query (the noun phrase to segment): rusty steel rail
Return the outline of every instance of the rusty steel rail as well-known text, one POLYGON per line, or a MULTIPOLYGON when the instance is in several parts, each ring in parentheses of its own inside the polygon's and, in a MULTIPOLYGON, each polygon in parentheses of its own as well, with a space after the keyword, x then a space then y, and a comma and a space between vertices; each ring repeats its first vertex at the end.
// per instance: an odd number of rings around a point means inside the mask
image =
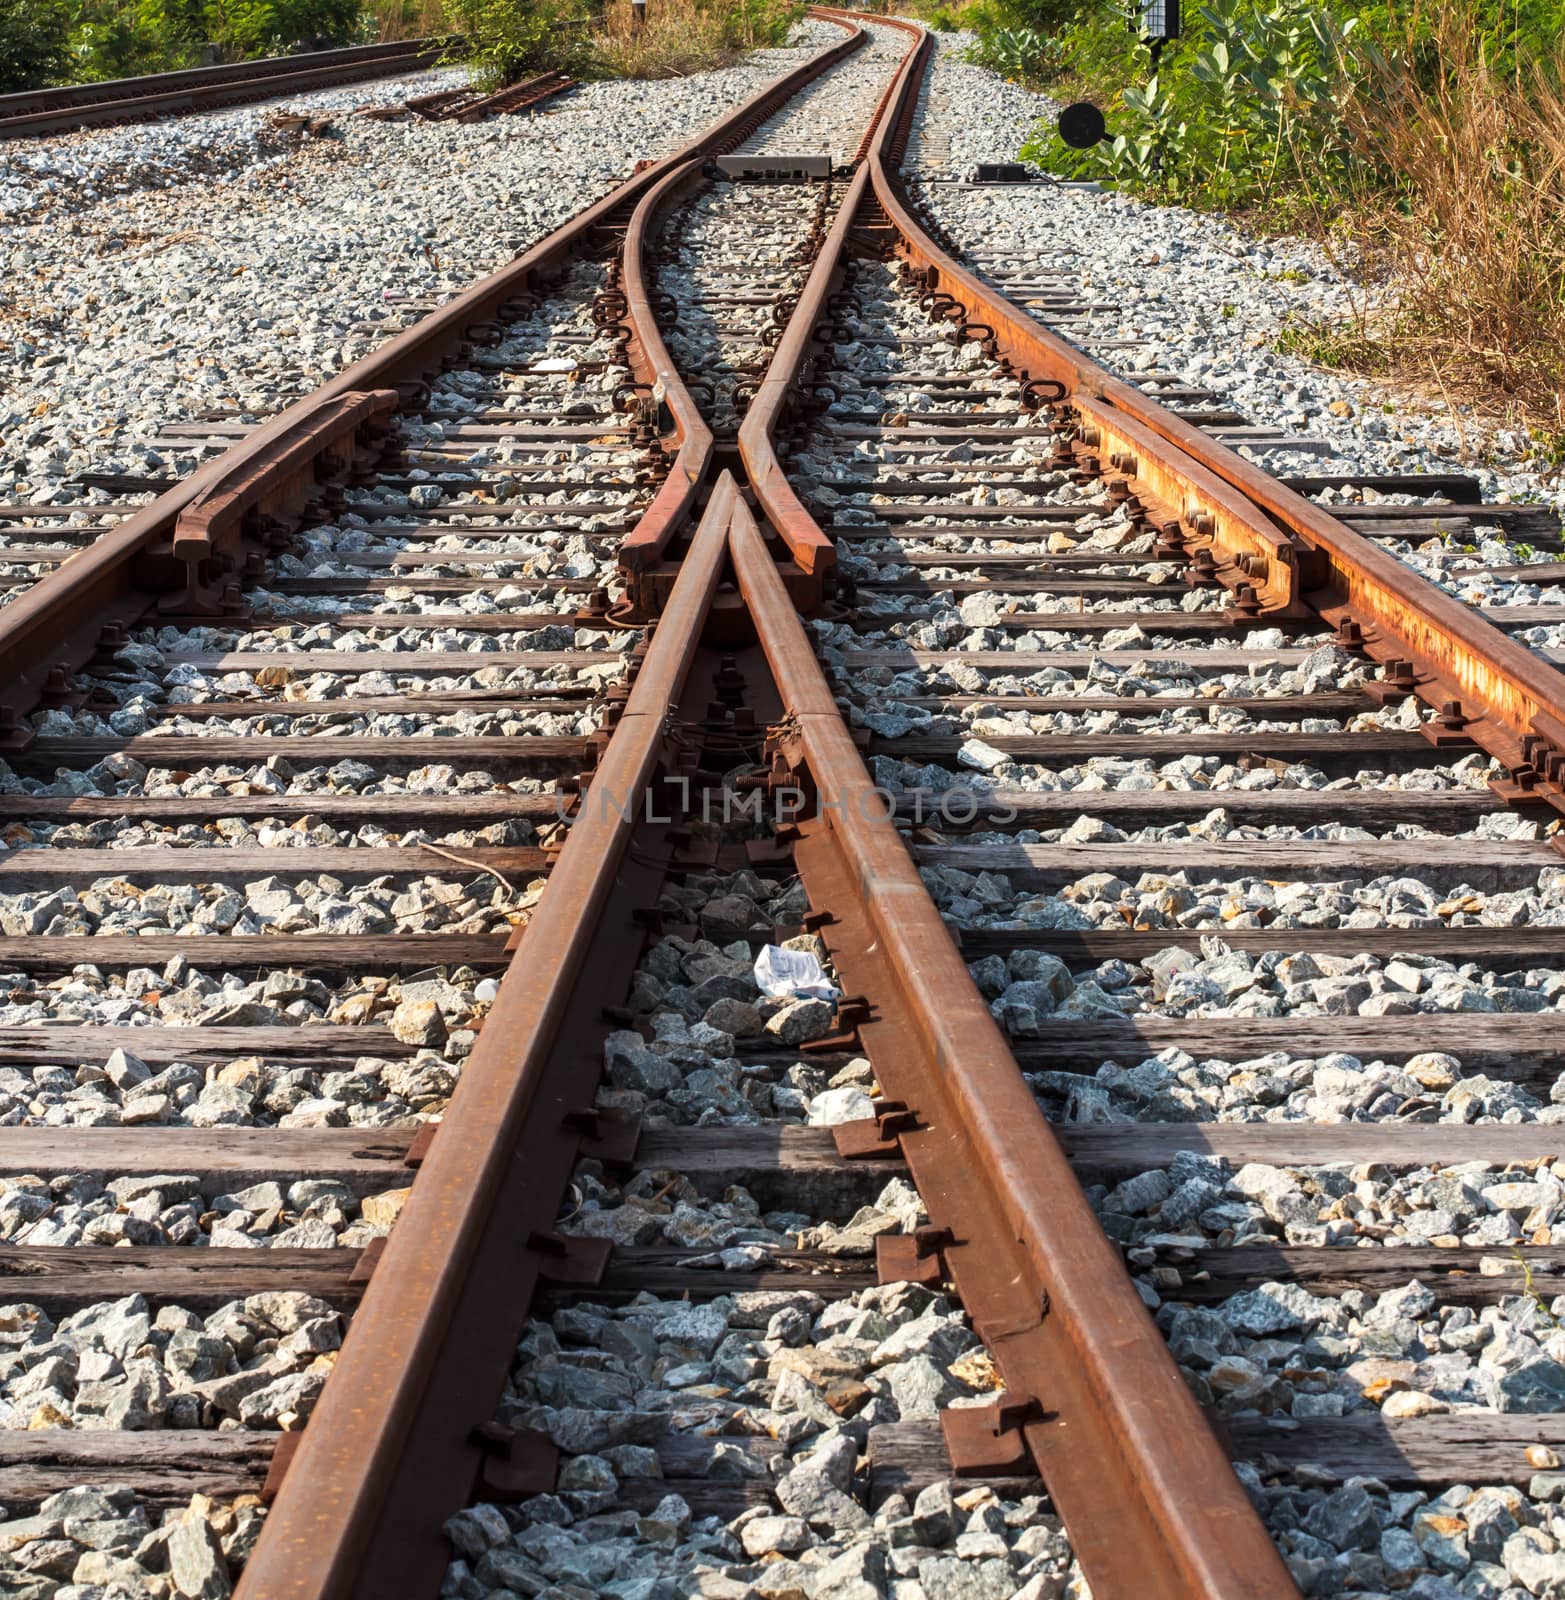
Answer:
POLYGON ((1065 403, 1078 419, 1073 442, 1080 465, 1114 472, 1175 545, 1211 556, 1216 576, 1233 590, 1238 608, 1249 615, 1314 613, 1344 628, 1344 638, 1390 669, 1392 678, 1441 711, 1443 726, 1460 730, 1510 769, 1516 786, 1565 816, 1565 675, 1484 618, 1303 496, 1093 361, 966 269, 916 221, 898 172, 916 100, 915 87, 933 43, 926 36, 904 76, 895 113, 882 121, 868 155, 871 182, 911 281, 923 289, 932 318, 956 324, 959 338, 976 339, 1003 365, 1030 384, 1039 403, 1065 403))
MULTIPOLYGON (((825 936, 846 989, 878 998, 878 1015, 861 1026, 886 1098, 866 1147, 900 1151, 911 1167, 946 1265, 979 1332, 995 1356, 1008 1392, 996 1407, 945 1413, 953 1456, 970 1469, 1003 1473, 1033 1461, 1042 1473, 1096 1593, 1118 1596, 1252 1600, 1296 1592, 1285 1567, 1095 1216, 885 810, 754 519, 740 501, 729 538, 740 589, 788 713, 772 742, 775 777, 815 795, 815 816, 802 826, 793 856, 816 904, 834 908, 825 936)), ((789 485, 773 450, 773 437, 790 406, 806 400, 815 350, 832 335, 833 300, 852 239, 921 237, 911 218, 874 205, 872 188, 902 145, 930 48, 924 29, 903 23, 918 35, 884 103, 866 151, 739 437, 754 497, 792 561, 810 574, 830 572, 833 546, 789 485)), ((1226 487, 1208 474, 1199 487, 1215 496, 1226 487)), ((1235 515, 1248 510, 1230 490, 1235 515)))
MULTIPOLYGON (((569 258, 614 237, 618 218, 675 169, 742 139, 791 97, 858 46, 854 29, 843 42, 815 55, 721 118, 690 143, 620 184, 508 264, 363 358, 97 539, 0 612, 0 712, 15 717, 33 710, 50 679, 78 670, 98 652, 119 648, 123 628, 171 594, 181 594, 200 611, 218 609, 244 545, 224 549, 190 573, 171 550, 175 527, 187 507, 241 474, 257 489, 229 532, 246 543, 264 536, 267 520, 286 507, 271 500, 268 466, 282 450, 300 468, 299 429, 317 425, 316 471, 331 460, 340 440, 335 425, 323 422, 331 405, 353 396, 420 385, 509 308, 524 312, 536 281, 560 269, 569 258)), ((372 451, 377 443, 366 429, 360 451, 372 451)))
POLYGON ((855 173, 770 362, 741 423, 737 442, 751 491, 810 587, 799 599, 808 606, 818 606, 824 598, 837 562, 835 542, 815 524, 784 472, 775 450, 775 436, 796 402, 809 367, 811 347, 843 274, 847 236, 867 192, 868 172, 862 163, 855 173))
POLYGON ((477 1490, 511 1498, 552 1488, 555 1451, 545 1440, 486 1427, 503 1385, 518 1330, 539 1281, 591 1281, 607 1259, 606 1241, 563 1240, 552 1231, 558 1202, 575 1164, 609 1128, 592 1108, 603 1053, 566 1030, 573 1009, 596 1020, 609 947, 628 974, 643 941, 631 908, 649 904, 646 839, 631 853, 642 800, 669 759, 668 718, 681 697, 723 569, 735 488, 726 474, 709 502, 621 715, 486 1024, 351 1324, 341 1355, 285 1475, 239 1585, 240 1600, 363 1600, 436 1591, 449 1556, 441 1523, 477 1490))
POLYGON ((576 81, 557 68, 489 94, 467 89, 441 91, 393 105, 363 108, 360 114, 382 119, 411 114, 428 121, 474 122, 496 115, 510 115, 534 108, 576 86, 576 81))
POLYGON ((845 989, 876 997, 876 1016, 859 1025, 880 1079, 886 1154, 901 1149, 931 1220, 930 1244, 939 1249, 973 1324, 997 1361, 1007 1392, 995 1406, 943 1413, 954 1456, 970 1469, 1001 1476, 1036 1461, 1095 1593, 1118 1600, 1258 1600, 1296 1593, 1286 1569, 1094 1213, 923 883, 844 721, 753 517, 738 503, 729 540, 738 582, 789 715, 773 737, 774 773, 816 795, 816 816, 802 826, 793 857, 815 905, 830 905, 834 917, 821 929, 845 989))
POLYGON ((666 206, 701 182, 701 163, 690 160, 669 173, 640 200, 628 226, 620 261, 620 282, 626 334, 625 352, 650 421, 660 429, 662 448, 675 456, 658 494, 619 549, 619 568, 637 615, 649 615, 657 609, 648 570, 665 559, 673 533, 687 521, 706 482, 713 458, 714 435, 674 364, 657 322, 645 259, 646 240, 666 206))
POLYGON ((271 97, 392 76, 435 65, 454 40, 427 38, 294 55, 11 94, 0 96, 0 139, 38 136, 81 128, 222 108, 271 97))
MULTIPOLYGON (((655 571, 667 556, 672 535, 689 515, 703 487, 713 461, 714 439, 710 428, 676 368, 658 323, 653 295, 645 269, 645 243, 660 216, 705 180, 702 161, 691 160, 666 176, 642 198, 630 222, 621 259, 621 281, 628 335, 626 352, 650 408, 660 416, 665 407, 671 420, 664 432, 664 449, 675 451, 674 464, 656 500, 620 548, 619 564, 633 612, 638 615, 655 613, 671 574, 655 571)), ((821 12, 824 17, 851 31, 847 49, 859 48, 867 38, 856 19, 841 14, 821 12)), ((836 557, 830 542, 821 556, 823 572, 836 557)), ((764 408, 759 394, 746 417, 764 408)), ((741 429, 740 449, 743 456, 745 435, 741 429)), ((813 570, 802 558, 799 563, 807 572, 813 570)))
MULTIPOLYGON (((915 42, 883 94, 857 152, 855 173, 742 423, 737 441, 751 493, 784 543, 804 582, 794 587, 795 598, 808 609, 818 606, 826 597, 836 566, 836 544, 816 526, 783 472, 775 451, 776 433, 805 395, 814 351, 842 279, 849 235, 868 195, 869 172, 863 161, 917 66, 927 36, 921 27, 893 17, 876 17, 877 22, 909 33, 915 42)), ((845 23, 863 19, 847 11, 816 7, 816 14, 845 23)))

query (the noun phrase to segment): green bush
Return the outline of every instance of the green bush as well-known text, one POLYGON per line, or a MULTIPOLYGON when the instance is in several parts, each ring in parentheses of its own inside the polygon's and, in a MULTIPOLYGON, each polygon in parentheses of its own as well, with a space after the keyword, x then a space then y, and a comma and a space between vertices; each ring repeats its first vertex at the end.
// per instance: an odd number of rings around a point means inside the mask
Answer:
POLYGON ((548 0, 447 0, 446 13, 451 31, 462 35, 461 59, 473 66, 480 80, 486 87, 495 87, 548 68, 575 64, 569 40, 574 36, 563 6, 548 0))
POLYGON ((317 48, 345 44, 356 35, 360 17, 359 0, 207 0, 200 13, 207 42, 218 47, 225 54, 244 58, 281 52, 301 42, 317 48))
POLYGON ((1054 37, 1038 29, 1029 27, 1004 27, 983 32, 965 54, 967 61, 987 68, 1010 80, 1031 84, 1041 83, 1058 70, 1057 43, 1054 37))
POLYGON ((0 92, 9 93, 33 89, 58 80, 68 69, 70 59, 69 44, 71 17, 63 0, 0 0, 0 92))
MULTIPOLYGON (((1353 18, 1340 23, 1323 10, 1301 10, 1288 0, 1208 0, 1190 20, 1185 37, 1164 55, 1160 71, 1141 87, 1130 81, 1127 45, 1119 41, 1113 49, 1123 83, 1108 110, 1111 138, 1091 151, 1074 151, 1063 145, 1051 123, 1041 125, 1022 153, 1059 173, 1110 180, 1188 203, 1226 207, 1265 204, 1281 191, 1313 186, 1342 154, 1334 113, 1345 44, 1357 25, 1353 18)), ((1088 69, 1089 80, 1103 70, 1100 61, 1088 69)), ((1133 38, 1120 20, 1122 40, 1133 38)), ((1071 40, 1062 46, 1069 61, 1071 40)))
POLYGON ((362 0, 0 0, 0 76, 27 77, 12 61, 25 46, 42 63, 32 70, 33 82, 92 81, 179 69, 211 60, 237 60, 286 52, 299 44, 314 47, 346 45, 366 36, 362 0))

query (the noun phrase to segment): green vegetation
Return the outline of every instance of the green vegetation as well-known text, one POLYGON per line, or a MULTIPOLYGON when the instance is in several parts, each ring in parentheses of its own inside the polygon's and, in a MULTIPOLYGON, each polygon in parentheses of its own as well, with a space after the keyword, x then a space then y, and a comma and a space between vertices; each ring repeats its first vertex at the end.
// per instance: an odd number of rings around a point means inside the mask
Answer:
POLYGON ((297 47, 322 48, 449 32, 463 35, 482 83, 493 86, 548 68, 563 67, 581 76, 681 76, 731 61, 748 49, 781 43, 803 7, 794 0, 649 0, 644 26, 634 26, 630 0, 0 0, 0 93, 54 83, 99 80, 287 52, 297 47))
MULTIPOLYGON (((1228 208, 1261 205, 1311 188, 1342 157, 1337 95, 1345 47, 1358 23, 1289 0, 1210 0, 1197 11, 1184 38, 1166 51, 1156 74, 1146 77, 1146 53, 1118 14, 1112 53, 1099 42, 1091 56, 1073 57, 1066 34, 1066 59, 1076 61, 1088 88, 1101 94, 1108 74, 1118 78, 1110 140, 1090 151, 1069 151, 1051 127, 1041 129, 1023 153, 1058 172, 1121 183, 1183 202, 1228 208)), ((1076 23, 1075 28, 1102 32, 1104 20, 1076 23)))
POLYGON ((374 0, 0 0, 0 92, 12 92, 60 82, 95 81, 289 52, 296 47, 325 48, 416 34, 431 17, 439 30, 439 10, 397 0, 386 10, 374 0))
POLYGON ((933 25, 975 30, 971 59, 1062 99, 1089 98, 1106 112, 1110 138, 1089 152, 1069 149, 1049 122, 1039 126, 1021 153, 1057 175, 1094 180, 1157 200, 1240 213, 1253 227, 1309 231, 1387 293, 1345 328, 1289 327, 1280 346, 1323 364, 1379 373, 1481 397, 1534 430, 1565 431, 1565 5, 1549 0, 1186 0, 1185 36, 1164 48, 1156 69, 1121 0, 971 0, 924 8, 933 25))
POLYGON ((0 92, 29 89, 57 80, 70 69, 70 17, 65 5, 56 0, 0 0, 0 92))
POLYGON ((1279 353, 1297 356, 1319 366, 1351 369, 1364 374, 1385 373, 1390 365, 1388 352, 1367 333, 1362 326, 1354 323, 1329 323, 1316 320, 1290 320, 1283 327, 1273 345, 1279 353))
POLYGON ((627 0, 446 0, 450 27, 466 37, 468 58, 476 62, 486 83, 498 83, 551 67, 562 67, 582 77, 654 77, 683 76, 730 62, 748 49, 781 44, 803 7, 788 0, 648 0, 645 19, 639 25, 627 0))

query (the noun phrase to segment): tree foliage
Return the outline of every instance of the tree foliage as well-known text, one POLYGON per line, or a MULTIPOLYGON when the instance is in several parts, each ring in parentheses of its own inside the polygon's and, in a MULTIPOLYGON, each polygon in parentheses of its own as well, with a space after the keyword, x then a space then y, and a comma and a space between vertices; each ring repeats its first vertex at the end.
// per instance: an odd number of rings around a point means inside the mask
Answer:
POLYGON ((350 44, 366 37, 367 21, 364 0, 0 0, 0 93, 69 81, 91 81, 178 69, 213 61, 237 60, 286 52, 301 45, 316 48, 350 44))
POLYGON ((65 0, 0 0, 0 92, 19 92, 57 81, 68 71, 71 19, 65 0))

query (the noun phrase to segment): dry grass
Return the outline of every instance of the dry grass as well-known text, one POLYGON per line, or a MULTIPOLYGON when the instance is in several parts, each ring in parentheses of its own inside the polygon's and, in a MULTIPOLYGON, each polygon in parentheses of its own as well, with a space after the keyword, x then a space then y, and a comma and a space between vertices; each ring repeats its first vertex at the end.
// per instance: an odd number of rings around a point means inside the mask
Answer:
POLYGON ((366 0, 363 9, 364 18, 373 26, 375 42, 391 42, 401 40, 440 36, 449 31, 442 0, 366 0))
POLYGON ((1380 370, 1480 405, 1545 435, 1565 431, 1565 92, 1565 58, 1498 68, 1473 26, 1469 0, 1435 0, 1435 13, 1408 20, 1409 39, 1420 38, 1417 71, 1411 48, 1371 61, 1346 98, 1344 124, 1362 181, 1343 208, 1340 226, 1370 268, 1383 268, 1389 296, 1368 327, 1380 370))
POLYGON ((792 6, 772 0, 647 0, 645 22, 637 28, 630 0, 607 0, 589 46, 593 69, 605 76, 641 78, 681 76, 734 62, 744 51, 781 42, 796 13, 792 6))

